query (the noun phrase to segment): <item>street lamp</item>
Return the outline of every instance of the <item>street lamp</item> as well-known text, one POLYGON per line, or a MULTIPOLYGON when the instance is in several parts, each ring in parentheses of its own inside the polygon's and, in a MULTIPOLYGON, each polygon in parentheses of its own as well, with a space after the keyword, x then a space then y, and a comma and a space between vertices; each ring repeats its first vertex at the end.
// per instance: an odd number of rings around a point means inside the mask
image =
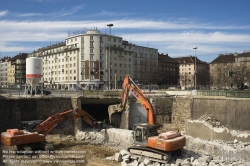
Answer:
POLYGON ((52 79, 53 79, 52 74, 53 76, 53 71, 51 69, 51 79, 50 80, 51 88, 53 88, 53 84, 52 79))
POLYGON ((108 73, 109 77, 108 79, 109 83, 108 85, 108 89, 109 91, 111 87, 110 86, 110 82, 111 68, 111 57, 110 52, 111 38, 111 27, 114 25, 112 24, 108 24, 107 26, 109 27, 110 31, 109 44, 109 70, 108 68, 109 75, 108 73))
POLYGON ((196 89, 196 77, 197 71, 196 58, 196 51, 197 47, 192 48, 195 50, 195 67, 194 71, 195 79, 195 91, 196 89))

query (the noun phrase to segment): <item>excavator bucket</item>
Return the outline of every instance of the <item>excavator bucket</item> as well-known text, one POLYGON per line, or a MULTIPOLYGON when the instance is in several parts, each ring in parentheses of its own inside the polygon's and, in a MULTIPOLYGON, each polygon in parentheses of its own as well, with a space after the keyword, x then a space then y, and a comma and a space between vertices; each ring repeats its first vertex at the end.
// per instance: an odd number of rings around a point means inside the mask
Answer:
POLYGON ((118 115, 118 113, 123 111, 123 108, 122 110, 119 104, 116 105, 110 105, 108 108, 109 120, 110 124, 113 124, 115 128, 116 127, 119 127, 120 125, 121 118, 119 113, 118 115))

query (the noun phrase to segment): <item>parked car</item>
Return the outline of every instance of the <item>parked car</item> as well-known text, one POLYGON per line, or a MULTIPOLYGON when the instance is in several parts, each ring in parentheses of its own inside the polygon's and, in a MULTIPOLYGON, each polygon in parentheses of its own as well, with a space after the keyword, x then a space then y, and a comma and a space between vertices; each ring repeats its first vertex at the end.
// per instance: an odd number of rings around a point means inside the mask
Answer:
MULTIPOLYGON (((44 89, 43 88, 43 93, 44 95, 48 95, 51 94, 51 91, 44 89)), ((38 88, 36 94, 41 94, 41 90, 39 89, 38 88)), ((32 95, 35 95, 35 91, 32 91, 32 95)), ((27 93, 30 94, 31 93, 29 89, 27 93)))

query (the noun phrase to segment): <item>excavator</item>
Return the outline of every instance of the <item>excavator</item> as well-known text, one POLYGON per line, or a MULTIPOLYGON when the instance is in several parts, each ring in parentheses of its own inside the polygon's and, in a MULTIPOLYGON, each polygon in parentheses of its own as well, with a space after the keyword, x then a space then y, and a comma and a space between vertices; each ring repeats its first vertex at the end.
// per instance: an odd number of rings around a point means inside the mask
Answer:
POLYGON ((59 112, 49 117, 45 120, 36 126, 34 128, 32 132, 24 130, 14 129, 7 129, 7 131, 1 133, 1 143, 7 146, 16 146, 18 151, 19 150, 25 151, 46 150, 52 150, 53 146, 47 142, 46 141, 46 137, 49 132, 58 124, 61 122, 68 120, 72 120, 74 119, 81 118, 86 122, 93 127, 99 128, 101 126, 101 122, 97 121, 92 117, 85 111, 78 108, 75 111, 71 110, 66 111, 62 112, 59 112))
MULTIPOLYGON (((126 105, 128 101, 129 93, 132 93, 133 95, 142 106, 147 113, 147 123, 142 123, 134 124, 133 127, 134 146, 129 147, 128 150, 133 156, 137 157, 142 156, 150 158, 150 160, 159 162, 164 163, 168 163, 171 159, 173 153, 179 154, 181 150, 186 144, 186 140, 185 136, 178 131, 171 131, 160 133, 156 132, 160 126, 155 124, 155 112, 151 103, 142 91, 132 79, 129 75, 126 75, 122 86, 123 90, 122 92, 120 104, 116 105, 110 105, 108 109, 109 114, 110 118, 113 113, 125 111, 127 109, 126 105)), ((134 110, 129 110, 132 111, 134 110)))

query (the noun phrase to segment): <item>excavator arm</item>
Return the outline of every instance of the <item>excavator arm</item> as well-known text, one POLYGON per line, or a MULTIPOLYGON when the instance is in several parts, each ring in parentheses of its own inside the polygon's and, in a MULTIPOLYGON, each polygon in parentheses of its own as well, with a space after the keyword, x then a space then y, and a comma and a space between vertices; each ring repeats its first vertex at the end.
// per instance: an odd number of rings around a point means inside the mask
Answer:
POLYGON ((49 117, 44 121, 37 126, 36 127, 34 130, 34 132, 39 132, 37 133, 42 134, 46 136, 58 123, 68 120, 71 120, 76 119, 82 117, 85 122, 86 122, 93 127, 95 127, 97 124, 96 120, 92 117, 85 111, 80 109, 75 109, 76 113, 75 114, 73 110, 69 110, 64 112, 59 112, 49 117))
POLYGON ((154 124, 155 122, 155 118, 154 111, 152 105, 148 99, 141 90, 133 81, 127 74, 126 77, 125 76, 124 81, 122 87, 123 89, 121 97, 121 102, 119 106, 115 105, 113 105, 109 106, 109 114, 111 118, 111 114, 115 112, 121 112, 125 110, 128 99, 129 93, 130 91, 140 103, 143 107, 147 113, 147 120, 149 124, 154 124))
POLYGON ((95 127, 100 124, 92 117, 85 111, 80 109, 76 109, 75 111, 71 110, 70 110, 63 112, 59 112, 49 117, 38 125, 35 128, 33 132, 29 132, 24 130, 14 129, 7 129, 7 131, 1 133, 1 141, 4 145, 11 146, 15 146, 13 145, 20 146, 25 145, 33 143, 40 143, 44 141, 47 134, 59 123, 67 120, 71 120, 79 118, 83 118, 84 122, 85 121, 92 126, 95 127))

